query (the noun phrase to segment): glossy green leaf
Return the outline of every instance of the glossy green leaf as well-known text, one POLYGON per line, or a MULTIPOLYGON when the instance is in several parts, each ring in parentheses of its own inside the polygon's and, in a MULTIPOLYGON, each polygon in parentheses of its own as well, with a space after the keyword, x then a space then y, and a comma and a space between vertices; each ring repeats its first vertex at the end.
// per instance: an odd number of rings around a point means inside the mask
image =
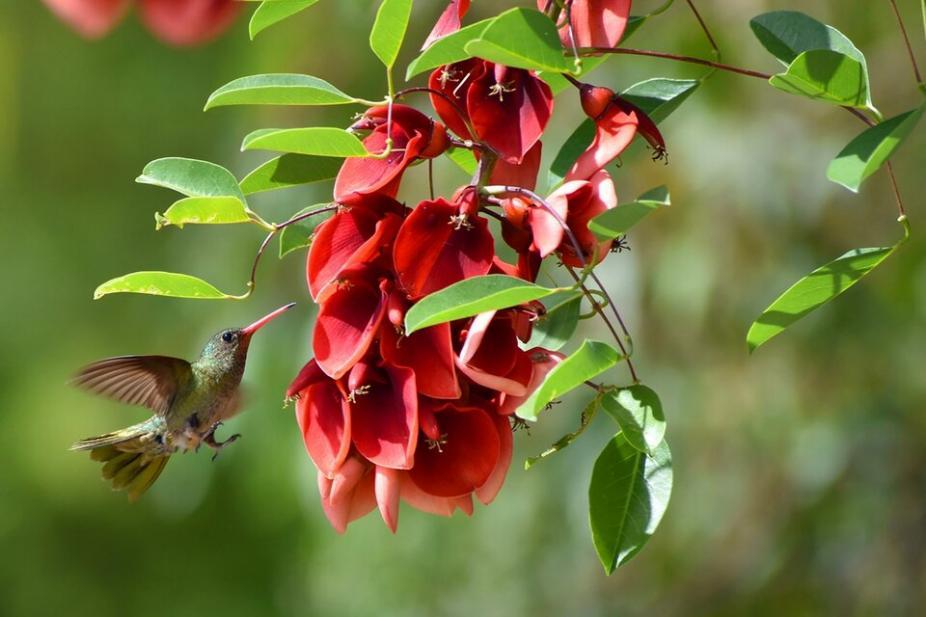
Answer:
POLYGON ((757 16, 750 21, 750 27, 763 46, 786 66, 792 63, 801 53, 812 50, 832 50, 848 56, 865 65, 864 56, 847 37, 837 30, 803 13, 796 11, 774 11, 757 16))
POLYGON ((653 78, 632 85, 621 93, 622 97, 634 104, 642 110, 656 123, 661 122, 680 106, 694 91, 701 82, 695 80, 660 78, 653 78))
POLYGON ((356 99, 348 95, 323 79, 308 75, 296 74, 262 74, 238 78, 216 90, 209 98, 205 106, 206 111, 214 107, 234 105, 304 105, 313 106, 336 105, 355 103, 356 99))
POLYGON ((394 64, 402 44, 409 21, 413 4, 412 0, 382 0, 370 35, 370 47, 376 55, 387 68, 391 68, 394 64))
POLYGON ((563 72, 569 71, 571 66, 564 56, 562 46, 554 24, 549 18, 535 9, 523 8, 515 8, 502 13, 490 23, 479 39, 473 40, 465 45, 465 51, 471 55, 508 66, 542 71, 563 72))
POLYGON ((644 453, 653 453, 663 439, 667 427, 661 403, 657 394, 651 388, 638 384, 607 394, 602 400, 602 407, 617 424, 631 446, 644 453))
POLYGON ((590 220, 587 228, 603 239, 615 239, 625 234, 633 226, 653 211, 670 205, 670 196, 667 187, 660 186, 638 197, 636 201, 624 204, 606 211, 590 220))
POLYGON ((596 550, 606 573, 610 574, 638 553, 657 529, 668 506, 672 490, 673 476, 671 453, 667 444, 663 441, 649 457, 631 446, 625 435, 620 433, 604 447, 595 463, 589 488, 589 509, 591 533, 596 550))
POLYGON ((156 160, 146 165, 141 175, 137 178, 136 182, 164 187, 174 190, 190 197, 228 196, 237 197, 244 201, 244 197, 233 174, 223 167, 210 162, 192 159, 171 157, 156 160))
POLYGON ((245 136, 241 150, 271 150, 290 153, 344 158, 349 157, 365 157, 369 155, 362 143, 355 135, 341 128, 327 127, 310 127, 306 128, 282 129, 261 129, 245 136))
POLYGON ((539 413, 551 402, 617 364, 623 357, 617 350, 608 344, 592 340, 585 340, 579 348, 550 371, 543 382, 516 411, 517 416, 526 420, 535 421, 539 413))
POLYGON ((747 342, 751 352, 775 336, 795 322, 845 291, 867 274, 893 252, 896 247, 877 247, 851 250, 833 261, 817 269, 794 284, 773 302, 754 322, 747 333, 747 342))
POLYGON ((462 171, 471 176, 475 173, 477 166, 477 162, 472 151, 465 148, 458 148, 454 147, 447 150, 444 154, 459 167, 462 171))
POLYGON ((171 205, 163 215, 159 213, 155 213, 156 227, 159 231, 163 226, 174 225, 181 228, 186 224, 229 224, 249 222, 251 219, 243 203, 237 197, 190 197, 180 200, 171 205))
POLYGON ((883 165, 908 136, 919 121, 926 106, 922 106, 918 108, 886 120, 865 130, 850 142, 829 165, 826 175, 830 180, 847 188, 856 193, 862 183, 883 165))
MULTIPOLYGON (((573 85, 560 73, 546 71, 538 75, 549 85, 554 96, 555 96, 568 89, 572 89, 573 85)), ((612 54, 603 54, 598 56, 584 57, 581 60, 581 70, 578 72, 573 72, 573 76, 584 79, 589 73, 611 58, 612 54)), ((575 71, 574 65, 570 70, 575 71)), ((574 61, 570 58, 570 62, 574 61)))
POLYGON ((578 158, 593 141, 596 131, 595 123, 590 119, 586 117, 566 140, 554 159, 548 174, 548 186, 557 187, 563 180, 578 158))
POLYGON ((545 314, 534 321, 531 337, 528 342, 522 345, 526 349, 541 347, 554 351, 561 349, 566 343, 570 342, 577 328, 581 309, 582 296, 570 291, 553 295, 543 300, 546 310, 545 314))
POLYGON ((344 161, 334 157, 293 154, 285 154, 266 162, 247 175, 240 183, 241 190, 247 195, 318 182, 330 179, 335 177, 344 161))
POLYGON ((833 104, 867 109, 870 105, 867 76, 864 66, 856 60, 839 52, 827 50, 811 50, 800 54, 789 66, 786 72, 774 75, 768 80, 772 86, 785 92, 833 104))
POLYGON ((455 63, 470 58, 471 54, 465 50, 466 44, 473 40, 480 38, 487 27, 494 19, 486 19, 465 27, 454 33, 444 36, 434 42, 409 64, 406 73, 406 80, 410 79, 416 75, 443 65, 455 63))
POLYGON ((253 13, 249 23, 249 36, 252 41, 259 32, 288 18, 315 4, 319 0, 272 0, 262 2, 253 13))
POLYGON ((229 299, 235 297, 223 293, 210 284, 198 278, 183 274, 167 272, 151 271, 143 271, 129 274, 109 280, 98 287, 94 293, 94 299, 98 299, 106 295, 117 293, 134 293, 192 299, 229 299))
POLYGON ((405 325, 407 334, 434 325, 476 315, 480 313, 507 308, 548 296, 561 290, 542 287, 518 278, 502 275, 486 275, 463 280, 425 297, 413 305, 406 314, 405 325))
MULTIPOLYGON (((311 237, 317 226, 332 216, 335 212, 330 211, 320 213, 283 228, 280 234, 279 257, 283 257, 291 252, 307 247, 311 245, 311 237)), ((327 202, 310 206, 295 214, 294 217, 325 207, 327 202)))

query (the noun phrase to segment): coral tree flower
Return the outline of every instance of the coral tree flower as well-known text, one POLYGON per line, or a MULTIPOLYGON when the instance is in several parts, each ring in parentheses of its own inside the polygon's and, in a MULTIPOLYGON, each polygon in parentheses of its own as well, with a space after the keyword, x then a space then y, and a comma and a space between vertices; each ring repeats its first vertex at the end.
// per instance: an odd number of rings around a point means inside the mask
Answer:
MULTIPOLYGON (((574 43, 576 47, 614 47, 620 42, 627 24, 631 7, 631 0, 567 0, 568 13, 575 39, 574 43)), ((568 48, 573 47, 568 24, 564 24, 559 31, 562 44, 568 48)), ((537 7, 543 11, 549 4, 549 0, 537 0, 537 7)))
MULTIPOLYGON (((235 0, 138 0, 139 15, 141 20, 154 35, 165 43, 177 46, 190 46, 206 42, 215 38, 231 25, 240 9, 240 3, 235 0)), ((44 0, 47 6, 60 18, 67 23, 82 36, 93 39, 103 37, 119 22, 132 4, 131 0, 44 0)))

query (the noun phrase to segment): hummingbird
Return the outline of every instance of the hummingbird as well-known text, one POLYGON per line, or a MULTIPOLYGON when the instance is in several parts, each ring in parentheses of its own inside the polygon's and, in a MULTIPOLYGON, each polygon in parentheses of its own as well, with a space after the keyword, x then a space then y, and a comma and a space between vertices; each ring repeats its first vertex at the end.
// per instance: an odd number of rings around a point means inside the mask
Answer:
POLYGON ((209 339, 197 360, 192 363, 182 359, 165 356, 124 356, 105 359, 88 365, 81 369, 72 381, 74 385, 120 402, 147 407, 155 412, 149 419, 120 430, 76 442, 70 450, 90 452, 91 459, 101 462, 103 479, 110 481, 114 490, 126 490, 130 502, 134 502, 157 480, 172 454, 198 449, 203 442, 217 453, 240 437, 237 433, 221 443, 214 435, 219 426, 238 412, 240 404, 239 388, 252 335, 295 304, 291 303, 272 312, 246 327, 221 331, 209 339))

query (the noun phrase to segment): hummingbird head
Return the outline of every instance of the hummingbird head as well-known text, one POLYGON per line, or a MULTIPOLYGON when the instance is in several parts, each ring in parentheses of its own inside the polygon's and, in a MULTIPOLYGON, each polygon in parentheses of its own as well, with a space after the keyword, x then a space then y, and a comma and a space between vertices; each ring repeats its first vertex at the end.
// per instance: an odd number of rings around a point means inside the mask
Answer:
POLYGON ((230 370, 238 366, 242 366, 246 358, 251 338, 255 332, 284 312, 293 307, 296 303, 290 303, 270 313, 248 326, 241 328, 226 329, 214 335, 207 343, 203 350, 202 357, 219 368, 225 370, 230 370))

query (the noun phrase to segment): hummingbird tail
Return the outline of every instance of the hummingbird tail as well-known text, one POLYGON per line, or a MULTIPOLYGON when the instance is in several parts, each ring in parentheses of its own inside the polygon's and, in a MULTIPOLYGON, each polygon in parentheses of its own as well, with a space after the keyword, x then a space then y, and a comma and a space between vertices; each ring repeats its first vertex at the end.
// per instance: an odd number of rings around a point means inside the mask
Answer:
POLYGON ((127 490, 129 502, 135 502, 147 491, 160 475, 166 465, 170 455, 152 448, 156 436, 142 425, 136 425, 119 431, 82 440, 74 444, 70 449, 81 451, 89 450, 91 459, 102 463, 102 477, 111 482, 113 490, 127 490))

